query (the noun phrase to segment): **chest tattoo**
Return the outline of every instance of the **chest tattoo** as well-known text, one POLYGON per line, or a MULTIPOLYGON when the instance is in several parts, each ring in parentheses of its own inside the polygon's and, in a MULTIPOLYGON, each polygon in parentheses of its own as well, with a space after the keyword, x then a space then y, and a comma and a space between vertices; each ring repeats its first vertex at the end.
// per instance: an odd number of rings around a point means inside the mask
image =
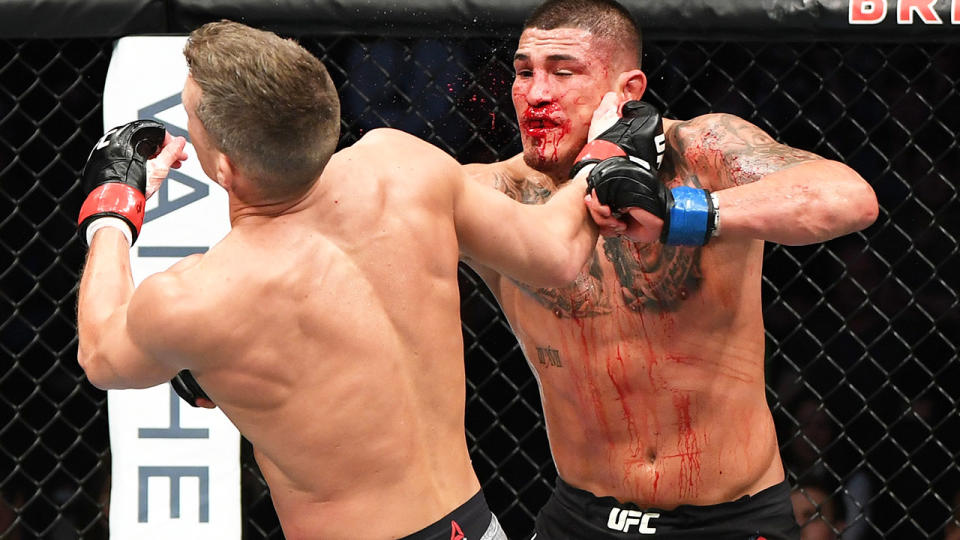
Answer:
POLYGON ((563 367, 559 350, 549 347, 537 347, 537 360, 540 365, 546 368, 553 367, 563 367))
MULTIPOLYGON (((701 264, 702 247, 667 246, 656 242, 649 244, 634 243, 622 238, 603 238, 590 261, 574 283, 558 289, 539 289, 517 284, 527 295, 559 317, 583 318, 610 314, 617 301, 634 311, 651 310, 665 312, 676 311, 690 295, 701 288, 704 277, 701 264)), ((687 121, 677 122, 667 131, 667 149, 659 177, 670 188, 682 185, 716 190, 752 183, 769 174, 806 161, 822 159, 817 155, 780 144, 754 125, 732 115, 708 114, 687 121)), ((496 185, 513 198, 528 204, 542 204, 552 192, 526 178, 511 179, 504 175, 496 179, 496 185)))
POLYGON ((645 244, 634 243, 621 238, 605 238, 603 244, 604 254, 611 263, 620 286, 620 294, 624 305, 633 310, 653 309, 661 311, 672 311, 679 307, 679 302, 686 299, 688 295, 699 288, 702 278, 700 267, 700 248, 668 246, 657 243, 645 244))
MULTIPOLYGON (((699 287, 702 276, 700 269, 700 248, 666 246, 659 243, 640 244, 621 238, 604 238, 602 242, 602 255, 612 266, 616 290, 606 290, 600 247, 595 251, 589 262, 574 282, 563 288, 535 288, 514 280, 513 283, 529 297, 552 312, 557 318, 586 318, 606 315, 612 312, 615 295, 629 308, 636 311, 651 309, 669 311, 679 308, 679 303, 699 287)), ((528 181, 515 181, 505 177, 498 177, 495 186, 513 198, 527 204, 543 204, 552 194, 550 190, 528 181)), ((700 185, 694 174, 682 174, 678 168, 672 167, 662 173, 680 177, 684 185, 700 185)))
POLYGON ((596 251, 585 268, 570 285, 560 288, 536 288, 514 281, 514 283, 531 298, 544 307, 550 310, 558 318, 582 318, 593 317, 607 314, 611 312, 610 301, 604 292, 602 271, 596 251))

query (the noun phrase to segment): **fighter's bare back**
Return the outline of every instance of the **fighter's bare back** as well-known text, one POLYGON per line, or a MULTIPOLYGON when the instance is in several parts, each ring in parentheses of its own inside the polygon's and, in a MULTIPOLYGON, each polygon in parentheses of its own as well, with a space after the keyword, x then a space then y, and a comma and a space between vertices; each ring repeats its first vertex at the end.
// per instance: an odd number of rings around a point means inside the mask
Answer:
MULTIPOLYGON (((356 533, 359 516, 374 514, 395 516, 383 523, 373 519, 361 525, 370 538, 385 537, 404 528, 396 516, 410 520, 409 533, 438 518, 480 489, 471 469, 463 427, 464 382, 461 329, 455 316, 460 304, 456 279, 457 244, 452 217, 442 201, 442 190, 411 188, 413 182, 444 184, 443 179, 426 174, 404 177, 398 154, 381 181, 350 182, 370 158, 363 141, 333 157, 316 186, 296 211, 274 218, 258 216, 237 220, 229 237, 176 274, 164 276, 173 297, 194 298, 183 321, 213 321, 193 330, 204 336, 182 354, 194 354, 192 371, 224 412, 253 444, 287 537, 350 537, 356 533), (425 491, 422 478, 440 479, 425 491), (406 190, 385 175, 404 179, 406 190)), ((423 160, 436 159, 419 140, 397 135, 391 145, 399 152, 418 152, 423 160)), ((377 151, 381 163, 392 163, 381 146, 377 151)))

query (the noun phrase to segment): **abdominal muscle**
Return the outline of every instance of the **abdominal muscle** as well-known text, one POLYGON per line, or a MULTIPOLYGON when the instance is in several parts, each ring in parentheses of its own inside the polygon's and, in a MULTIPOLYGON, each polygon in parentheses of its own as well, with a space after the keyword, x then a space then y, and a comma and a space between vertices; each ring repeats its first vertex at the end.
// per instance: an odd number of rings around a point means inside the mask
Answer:
MULTIPOLYGON (((523 340, 540 384, 551 450, 561 478, 575 487, 642 506, 669 509, 682 504, 707 505, 730 501, 776 484, 784 479, 772 417, 765 401, 762 346, 758 351, 731 353, 718 344, 661 341, 655 345, 642 330, 635 339, 604 339, 597 328, 608 328, 615 315, 595 318, 555 320, 555 325, 541 325, 551 336, 559 362, 539 362, 537 349, 530 354, 530 335, 523 340)), ((666 318, 648 323, 657 328, 666 318)))

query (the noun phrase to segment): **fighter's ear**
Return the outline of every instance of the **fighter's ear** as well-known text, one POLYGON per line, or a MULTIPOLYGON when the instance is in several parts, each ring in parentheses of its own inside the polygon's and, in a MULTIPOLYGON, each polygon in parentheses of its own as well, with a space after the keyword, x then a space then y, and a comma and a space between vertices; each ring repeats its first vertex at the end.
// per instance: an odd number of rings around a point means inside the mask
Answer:
POLYGON ((216 166, 216 182, 229 192, 233 189, 237 179, 237 170, 235 165, 226 154, 217 151, 216 166))
POLYGON ((617 83, 617 88, 623 97, 623 101, 637 100, 641 100, 644 93, 647 87, 647 80, 645 74, 639 69, 633 69, 620 74, 617 83))

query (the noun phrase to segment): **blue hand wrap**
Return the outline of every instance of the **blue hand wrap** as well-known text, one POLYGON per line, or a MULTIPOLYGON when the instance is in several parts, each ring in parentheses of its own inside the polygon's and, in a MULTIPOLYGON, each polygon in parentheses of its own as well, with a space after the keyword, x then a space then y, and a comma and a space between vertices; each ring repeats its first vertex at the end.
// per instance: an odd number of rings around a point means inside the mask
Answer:
POLYGON ((704 245, 709 238, 708 228, 711 224, 709 219, 712 207, 712 203, 706 190, 683 186, 671 188, 674 203, 669 212, 669 227, 665 241, 667 245, 682 245, 699 246, 704 245))

